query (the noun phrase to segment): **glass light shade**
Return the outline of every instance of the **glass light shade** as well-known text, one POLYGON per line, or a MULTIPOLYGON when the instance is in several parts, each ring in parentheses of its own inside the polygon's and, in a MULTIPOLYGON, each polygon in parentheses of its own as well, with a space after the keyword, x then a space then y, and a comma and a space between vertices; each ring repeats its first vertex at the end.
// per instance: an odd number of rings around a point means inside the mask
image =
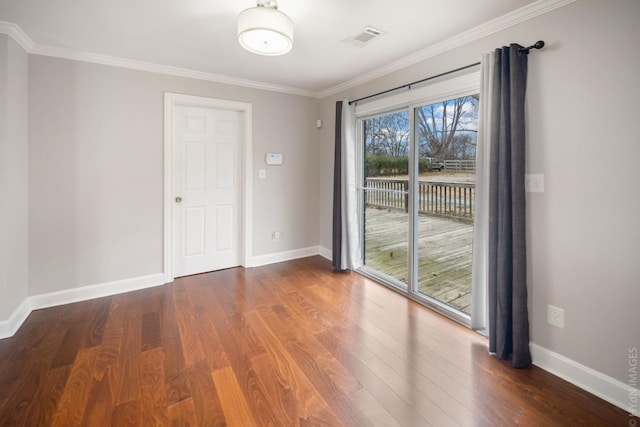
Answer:
POLYGON ((273 56, 282 55, 288 52, 292 49, 293 41, 293 24, 291 20, 288 16, 274 8, 270 7, 254 7, 243 11, 239 16, 238 23, 238 39, 241 46, 250 52, 262 55, 273 56))

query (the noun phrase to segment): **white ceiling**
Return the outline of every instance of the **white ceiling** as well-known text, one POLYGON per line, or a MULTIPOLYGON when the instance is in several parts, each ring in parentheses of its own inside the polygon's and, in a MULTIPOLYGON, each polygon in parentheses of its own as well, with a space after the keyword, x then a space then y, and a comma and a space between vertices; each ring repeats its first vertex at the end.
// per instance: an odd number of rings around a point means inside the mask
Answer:
POLYGON ((72 53, 89 53, 179 68, 221 77, 252 81, 300 92, 320 93, 394 63, 410 55, 439 45, 479 27, 487 34, 506 16, 522 15, 524 10, 536 8, 542 13, 559 0, 386 0, 278 0, 279 9, 294 21, 294 49, 288 54, 278 57, 265 57, 248 53, 238 45, 236 33, 237 17, 242 10, 256 5, 253 0, 0 0, 0 22, 16 24, 33 44, 32 52, 72 57, 72 53), (363 48, 343 41, 359 32, 366 26, 373 26, 387 33, 363 48))

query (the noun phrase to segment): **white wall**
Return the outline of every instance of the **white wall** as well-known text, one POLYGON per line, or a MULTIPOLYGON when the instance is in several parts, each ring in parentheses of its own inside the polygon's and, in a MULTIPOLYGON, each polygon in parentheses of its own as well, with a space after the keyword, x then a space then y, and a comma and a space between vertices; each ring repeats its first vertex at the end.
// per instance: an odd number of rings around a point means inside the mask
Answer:
POLYGON ((7 35, 0 35, 0 297, 0 321, 8 319, 19 305, 26 299, 28 286, 28 131, 27 103, 28 97, 28 54, 7 35))
POLYGON ((156 274, 163 270, 163 92, 171 92, 253 103, 254 223, 253 247, 255 256, 317 246, 317 164, 316 157, 318 134, 315 125, 319 102, 315 99, 62 59, 31 55, 29 59, 29 124, 30 278, 29 295, 37 295, 156 274), (283 167, 265 167, 264 155, 268 152, 283 152, 285 161, 283 167), (257 168, 267 168, 267 180, 258 180, 257 168), (275 230, 281 231, 281 241, 272 242, 270 233, 275 230))
POLYGON ((545 174, 545 193, 527 195, 529 289, 532 342, 622 382, 628 382, 628 353, 630 347, 640 347, 640 257, 640 228, 638 221, 640 206, 640 56, 638 52, 640 2, 633 0, 601 1, 582 0, 369 83, 322 100, 321 117, 326 123, 321 142, 320 245, 331 248, 331 212, 334 105, 338 98, 352 99, 478 61, 481 53, 512 42, 528 45, 542 38, 547 44, 544 50, 531 52, 529 60, 528 97, 528 134, 527 171, 545 174), (546 304, 552 304, 565 309, 565 329, 559 329, 546 324, 546 304))

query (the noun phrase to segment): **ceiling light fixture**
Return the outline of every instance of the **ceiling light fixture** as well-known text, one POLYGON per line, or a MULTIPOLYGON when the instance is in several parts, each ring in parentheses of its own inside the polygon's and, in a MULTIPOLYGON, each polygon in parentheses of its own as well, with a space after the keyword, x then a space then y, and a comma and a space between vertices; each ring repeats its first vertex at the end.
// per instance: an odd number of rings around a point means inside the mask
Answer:
POLYGON ((292 49, 293 43, 293 24, 290 18, 286 15, 278 10, 276 0, 258 0, 256 7, 250 8, 245 10, 239 15, 238 22, 238 40, 241 46, 250 52, 261 55, 272 56, 282 55, 287 53, 292 49))

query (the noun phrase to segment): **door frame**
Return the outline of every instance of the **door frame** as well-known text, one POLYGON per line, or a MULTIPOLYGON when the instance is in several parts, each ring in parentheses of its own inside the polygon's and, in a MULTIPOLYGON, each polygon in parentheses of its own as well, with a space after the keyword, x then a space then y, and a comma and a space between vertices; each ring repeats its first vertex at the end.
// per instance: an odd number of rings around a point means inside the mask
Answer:
POLYGON ((165 283, 171 282, 175 279, 173 265, 173 209, 174 205, 173 172, 173 123, 176 106, 180 106, 206 108, 240 112, 242 116, 242 149, 243 181, 241 186, 242 214, 242 221, 240 242, 242 246, 241 251, 241 266, 246 267, 251 267, 253 225, 252 190, 252 104, 248 103, 166 92, 164 96, 164 202, 163 271, 165 283))

